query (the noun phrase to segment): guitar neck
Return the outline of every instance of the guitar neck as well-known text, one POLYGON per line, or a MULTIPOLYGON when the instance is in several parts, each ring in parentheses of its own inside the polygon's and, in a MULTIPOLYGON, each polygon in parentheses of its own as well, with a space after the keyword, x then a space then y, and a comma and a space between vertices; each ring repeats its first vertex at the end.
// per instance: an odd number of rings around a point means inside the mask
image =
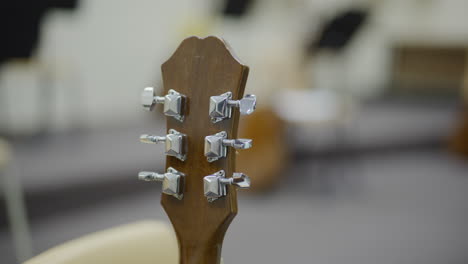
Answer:
POLYGON ((191 241, 179 240, 179 248, 180 264, 199 264, 203 263, 212 264, 220 264, 222 246, 222 242, 210 241, 206 241, 206 243, 201 243, 197 241, 191 241))
MULTIPOLYGON (((172 56, 162 66, 162 76, 166 98, 155 98, 163 103, 166 115, 171 115, 167 120, 168 137, 143 136, 145 141, 166 141, 166 173, 154 176, 163 182, 163 191, 161 202, 175 230, 179 244, 181 264, 220 264, 222 244, 226 231, 237 213, 237 202, 236 187, 246 188, 251 183, 246 175, 234 172, 236 151, 231 148, 249 148, 252 140, 244 139, 237 139, 237 130, 240 113, 249 114, 255 109, 256 96, 250 95, 242 98, 249 68, 238 61, 224 41, 215 37, 200 38, 191 36, 183 41, 172 56)), ((143 174, 147 180, 149 174, 143 174)))

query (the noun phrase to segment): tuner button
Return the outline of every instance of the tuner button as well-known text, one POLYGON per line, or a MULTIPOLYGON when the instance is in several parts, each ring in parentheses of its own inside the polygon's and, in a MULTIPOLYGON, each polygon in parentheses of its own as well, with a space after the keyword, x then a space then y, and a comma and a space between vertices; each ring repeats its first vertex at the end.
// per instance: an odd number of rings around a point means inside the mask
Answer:
POLYGON ((256 107, 256 96, 251 94, 249 94, 244 97, 244 98, 240 100, 239 106, 241 115, 249 115, 255 111, 256 107))
POLYGON ((183 187, 183 180, 185 175, 182 173, 176 170, 169 166, 166 173, 162 174, 153 172, 145 171, 139 172, 138 177, 140 180, 149 181, 157 181, 162 182, 162 189, 163 193, 173 196, 180 200, 182 199, 183 195, 182 191, 183 187))
POLYGON ((231 179, 231 184, 236 186, 242 189, 246 189, 249 188, 251 183, 250 178, 246 174, 242 173, 233 173, 233 175, 231 179))
POLYGON ((163 143, 165 144, 165 155, 173 156, 183 161, 186 159, 186 135, 179 132, 171 128, 168 135, 164 136, 159 136, 144 134, 140 136, 140 142, 152 144, 163 143))
POLYGON ((151 111, 153 110, 156 103, 156 98, 153 87, 145 87, 141 95, 141 102, 145 110, 151 111))
POLYGON ((206 136, 205 139, 204 151, 208 161, 211 162, 215 161, 221 158, 226 157, 227 153, 227 147, 232 147, 236 149, 247 149, 252 147, 252 139, 227 139, 227 134, 224 130, 214 135, 206 136))
POLYGON ((238 107, 240 111, 240 114, 244 115, 248 115, 254 112, 256 105, 256 96, 251 94, 245 95, 245 97, 240 100, 232 100, 232 92, 228 92, 217 96, 211 96, 210 98, 209 115, 213 123, 219 122, 225 119, 231 118, 232 112, 232 107, 238 107))
POLYGON ((157 103, 164 105, 163 111, 166 116, 170 116, 182 122, 184 120, 183 109, 183 105, 185 100, 185 96, 171 89, 169 90, 167 95, 163 96, 163 97, 155 95, 154 87, 146 87, 143 91, 141 97, 141 101, 144 108, 149 111, 152 111, 157 103))
POLYGON ((165 142, 166 140, 166 136, 158 136, 152 135, 144 134, 140 136, 140 142, 145 143, 152 144, 156 144, 161 142, 165 142))
POLYGON ((232 147, 236 149, 247 149, 251 147, 252 147, 252 139, 223 139, 222 142, 223 145, 232 147))
POLYGON ((242 173, 233 173, 232 178, 225 178, 225 174, 224 169, 213 174, 204 177, 204 194, 208 201, 212 202, 222 197, 226 196, 227 192, 227 185, 233 185, 242 189, 250 188, 250 178, 246 175, 242 173))

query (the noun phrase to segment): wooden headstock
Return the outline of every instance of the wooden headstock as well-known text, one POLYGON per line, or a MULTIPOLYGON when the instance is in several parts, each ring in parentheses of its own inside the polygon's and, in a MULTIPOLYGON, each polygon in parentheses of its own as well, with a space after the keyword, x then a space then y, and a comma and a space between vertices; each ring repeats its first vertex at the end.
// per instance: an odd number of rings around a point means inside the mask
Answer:
POLYGON ((179 241, 180 257, 180 263, 218 264, 220 259, 222 243, 226 230, 237 213, 237 206, 236 187, 229 185, 225 196, 210 202, 204 194, 204 177, 224 169, 227 179, 234 174, 236 150, 232 149, 226 152, 226 157, 208 163, 204 148, 205 137, 224 131, 233 139, 237 138, 237 132, 239 117, 239 111, 232 111, 231 117, 215 123, 209 117, 210 97, 220 95, 228 92, 232 93, 232 100, 238 100, 242 98, 248 74, 249 68, 239 62, 225 42, 219 38, 210 36, 206 38, 190 37, 184 40, 173 54, 162 66, 162 76, 164 87, 164 95, 174 90, 183 95, 183 122, 176 118, 168 117, 167 122, 168 133, 175 130, 185 135, 186 153, 185 161, 173 156, 167 156, 166 163, 166 168, 172 168, 184 174, 182 190, 183 196, 178 198, 167 194, 162 194, 161 203, 172 223, 179 241))

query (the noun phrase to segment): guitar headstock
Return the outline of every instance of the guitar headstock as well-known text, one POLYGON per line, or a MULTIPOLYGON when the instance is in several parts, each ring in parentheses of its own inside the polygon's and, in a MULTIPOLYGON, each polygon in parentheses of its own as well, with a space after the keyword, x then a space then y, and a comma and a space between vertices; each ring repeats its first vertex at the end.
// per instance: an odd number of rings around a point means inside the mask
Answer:
POLYGON ((237 203, 236 188, 249 188, 250 182, 248 176, 234 171, 236 150, 249 148, 253 143, 249 139, 237 139, 237 131, 240 114, 251 114, 255 108, 256 100, 254 95, 243 96, 249 68, 238 61, 224 40, 211 36, 206 38, 190 37, 183 41, 172 56, 162 66, 162 76, 165 96, 155 96, 152 88, 146 88, 141 98, 146 109, 152 109, 156 103, 164 103, 164 112, 167 117, 167 135, 163 136, 141 135, 141 141, 149 143, 163 142, 166 147, 166 173, 140 172, 139 177, 145 180, 157 180, 163 182, 163 192, 161 202, 175 229, 179 242, 181 263, 218 263, 221 252, 222 240, 227 229, 237 212, 237 203))

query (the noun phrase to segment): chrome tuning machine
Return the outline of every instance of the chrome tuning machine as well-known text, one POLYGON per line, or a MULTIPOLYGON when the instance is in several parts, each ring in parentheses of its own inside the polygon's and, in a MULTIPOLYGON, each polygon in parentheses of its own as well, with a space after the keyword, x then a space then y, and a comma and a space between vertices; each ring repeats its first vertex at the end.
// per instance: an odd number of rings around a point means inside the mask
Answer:
POLYGON ((204 177, 204 194, 208 201, 212 202, 221 197, 226 196, 227 192, 227 185, 232 185, 242 189, 250 188, 250 178, 246 175, 242 173, 233 173, 233 176, 230 178, 225 178, 225 171, 221 170, 213 174, 204 177))
POLYGON ((227 92, 218 96, 211 96, 209 104, 209 115, 213 123, 219 122, 225 119, 231 118, 232 112, 232 108, 235 107, 239 108, 241 115, 248 115, 254 112, 256 105, 256 96, 251 94, 246 94, 243 99, 237 100, 232 100, 232 92, 227 92))
POLYGON ((146 110, 151 111, 154 109, 155 105, 159 103, 164 105, 163 111, 165 115, 173 117, 183 123, 184 117, 184 112, 185 96, 171 89, 169 90, 167 95, 163 96, 156 96, 155 92, 153 87, 145 87, 141 95, 141 101, 143 106, 146 110))
POLYGON ((148 143, 152 144, 163 143, 165 144, 165 155, 173 156, 183 161, 186 159, 186 135, 179 132, 171 128, 166 136, 159 136, 144 134, 140 136, 140 141, 144 143, 148 143))
POLYGON ((178 171, 171 167, 169 167, 166 173, 162 174, 153 172, 145 171, 139 172, 138 177, 140 180, 147 181, 158 181, 162 182, 162 192, 166 194, 171 195, 175 197, 180 200, 183 198, 183 186, 184 174, 178 171))
POLYGON ((226 157, 227 153, 227 147, 232 147, 238 149, 249 149, 252 145, 252 139, 227 139, 227 132, 223 131, 216 134, 207 136, 205 138, 204 151, 208 161, 211 162, 215 161, 221 158, 226 157))

